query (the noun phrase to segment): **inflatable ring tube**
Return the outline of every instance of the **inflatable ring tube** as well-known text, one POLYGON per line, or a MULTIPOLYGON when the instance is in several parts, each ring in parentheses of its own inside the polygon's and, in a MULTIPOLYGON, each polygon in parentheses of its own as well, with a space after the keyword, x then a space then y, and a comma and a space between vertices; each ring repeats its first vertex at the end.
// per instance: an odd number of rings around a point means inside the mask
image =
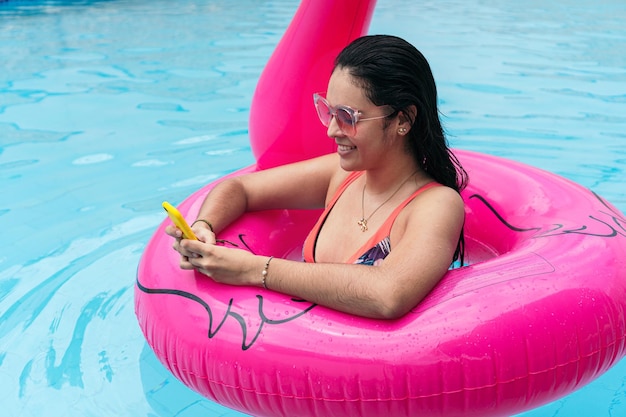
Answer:
MULTIPOLYGON (((509 415, 533 408, 567 394, 598 377, 625 355, 626 265, 626 219, 614 207, 586 189, 553 174, 499 158, 463 151, 456 152, 472 179, 463 196, 467 206, 466 232, 472 265, 450 271, 422 303, 400 320, 384 321, 359 318, 259 288, 225 286, 193 272, 178 270, 178 257, 161 225, 149 244, 139 266, 136 293, 136 314, 148 342, 164 365, 184 383, 214 401, 256 416, 341 416, 420 415, 467 416, 509 415)), ((224 232, 219 238, 258 254, 299 259, 304 238, 319 213, 275 211, 247 215, 224 232)), ((192 219, 212 184, 188 198, 179 208, 192 219)))

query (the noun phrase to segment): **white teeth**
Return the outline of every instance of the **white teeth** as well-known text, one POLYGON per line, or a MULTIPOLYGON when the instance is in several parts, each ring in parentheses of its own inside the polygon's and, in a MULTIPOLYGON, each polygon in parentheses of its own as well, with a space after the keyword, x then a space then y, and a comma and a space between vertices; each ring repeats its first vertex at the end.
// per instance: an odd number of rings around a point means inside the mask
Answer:
POLYGON ((354 149, 356 149, 356 146, 350 146, 342 145, 338 145, 338 149, 342 151, 348 151, 354 149))

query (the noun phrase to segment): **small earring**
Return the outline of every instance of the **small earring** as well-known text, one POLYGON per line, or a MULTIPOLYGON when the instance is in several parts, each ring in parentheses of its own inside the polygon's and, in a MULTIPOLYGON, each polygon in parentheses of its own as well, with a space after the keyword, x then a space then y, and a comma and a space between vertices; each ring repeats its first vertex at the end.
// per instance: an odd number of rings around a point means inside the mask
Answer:
POLYGON ((400 128, 398 131, 398 133, 402 135, 406 134, 407 130, 406 128, 400 128))

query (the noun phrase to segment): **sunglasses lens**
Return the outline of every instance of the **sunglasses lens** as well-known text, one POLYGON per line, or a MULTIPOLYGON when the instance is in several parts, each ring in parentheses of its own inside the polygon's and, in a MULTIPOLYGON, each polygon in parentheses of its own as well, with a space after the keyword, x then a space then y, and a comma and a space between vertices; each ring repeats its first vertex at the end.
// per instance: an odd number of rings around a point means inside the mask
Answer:
POLYGON ((342 131, 348 134, 354 134, 355 126, 353 115, 346 109, 338 108, 336 114, 336 120, 339 127, 342 131))
POLYGON ((324 126, 328 127, 333 116, 332 112, 328 104, 322 97, 316 96, 316 100, 315 102, 316 108, 319 118, 321 122, 324 126))

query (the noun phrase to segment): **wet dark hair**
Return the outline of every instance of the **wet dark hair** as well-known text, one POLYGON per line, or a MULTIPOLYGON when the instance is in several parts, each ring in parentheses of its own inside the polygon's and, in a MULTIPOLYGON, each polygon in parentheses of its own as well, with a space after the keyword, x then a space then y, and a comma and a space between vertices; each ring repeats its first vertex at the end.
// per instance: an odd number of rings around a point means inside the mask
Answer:
MULTIPOLYGON (((439 116, 436 85, 431 69, 425 57, 413 45, 398 37, 386 35, 371 35, 358 38, 348 45, 336 58, 334 68, 346 69, 364 91, 369 100, 377 106, 388 106, 395 111, 387 118, 391 119, 402 112, 410 122, 411 128, 406 137, 407 150, 414 158, 418 166, 436 181, 460 193, 467 185, 468 175, 456 157, 449 148, 439 116), (411 111, 414 105, 416 112, 411 111)), ((459 260, 462 266, 464 260, 465 244, 462 230, 452 262, 459 260)))

